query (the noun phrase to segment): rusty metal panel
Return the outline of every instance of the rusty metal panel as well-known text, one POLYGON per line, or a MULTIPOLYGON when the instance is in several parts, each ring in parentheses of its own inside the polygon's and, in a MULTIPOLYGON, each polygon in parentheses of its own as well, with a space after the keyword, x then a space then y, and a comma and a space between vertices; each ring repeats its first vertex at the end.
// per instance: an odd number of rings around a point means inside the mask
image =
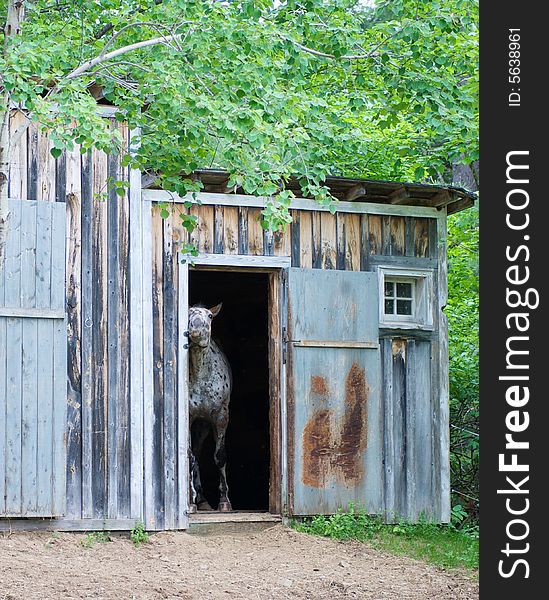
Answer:
POLYGON ((290 509, 293 515, 331 514, 353 502, 374 514, 383 511, 382 456, 382 419, 380 399, 380 357, 378 343, 378 303, 377 280, 374 273, 310 270, 291 268, 289 274, 289 331, 290 337, 289 390, 290 498, 290 509))

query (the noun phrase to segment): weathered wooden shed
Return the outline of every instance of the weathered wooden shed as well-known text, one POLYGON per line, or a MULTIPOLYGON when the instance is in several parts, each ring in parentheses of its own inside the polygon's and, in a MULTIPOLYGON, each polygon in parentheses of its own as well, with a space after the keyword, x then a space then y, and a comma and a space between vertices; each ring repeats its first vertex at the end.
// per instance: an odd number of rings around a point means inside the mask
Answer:
MULTIPOLYGON (((339 201, 335 215, 308 198, 296 198, 291 207, 293 221, 284 234, 265 232, 258 222, 265 199, 227 192, 227 173, 208 170, 195 173, 205 186, 198 203, 186 210, 181 198, 160 190, 142 188, 141 173, 123 168, 118 157, 96 152, 67 152, 55 161, 47 137, 32 127, 17 150, 10 175, 10 228, 5 267, 0 276, 0 528, 54 527, 61 529, 130 529, 139 520, 150 530, 188 527, 188 423, 186 322, 190 303, 224 303, 214 329, 231 360, 235 379, 228 436, 228 475, 234 509, 291 516, 331 513, 353 502, 387 518, 417 519, 422 512, 437 521, 450 520, 447 326, 443 310, 447 298, 446 215, 472 206, 473 195, 458 188, 339 178, 326 181, 339 201), (189 240, 178 218, 178 208, 198 215, 198 227, 190 236, 200 253, 193 263, 181 261, 178 245, 189 240), (123 198, 106 188, 108 176, 130 181, 123 198), (162 201, 177 205, 168 219, 160 217, 162 201)), ((129 144, 131 132, 113 120, 129 144)), ((23 116, 14 113, 12 126, 23 116)))

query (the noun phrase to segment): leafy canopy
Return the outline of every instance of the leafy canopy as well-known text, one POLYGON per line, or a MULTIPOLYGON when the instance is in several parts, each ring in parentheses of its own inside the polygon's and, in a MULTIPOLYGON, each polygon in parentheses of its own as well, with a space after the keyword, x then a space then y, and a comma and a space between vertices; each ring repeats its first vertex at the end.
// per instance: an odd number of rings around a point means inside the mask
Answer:
MULTIPOLYGON (((106 99, 119 108, 118 117, 141 131, 139 148, 134 148, 133 165, 160 174, 160 185, 183 195, 201 185, 183 176, 198 168, 221 167, 229 170, 233 184, 252 194, 276 195, 289 175, 298 175, 304 191, 327 203, 331 200, 322 184, 327 174, 390 179, 440 179, 450 163, 477 159, 477 2, 473 0, 385 0, 373 6, 353 0, 223 1, 208 0, 90 0, 82 3, 59 0, 28 1, 21 35, 11 39, 0 63, 1 85, 15 101, 31 111, 32 118, 51 130, 55 156, 66 146, 76 142, 84 153, 91 145, 107 150, 118 142, 105 121, 98 117, 89 85, 102 89, 106 99), (162 42, 106 58, 111 52, 153 38, 163 38, 162 42)), ((279 194, 270 216, 273 226, 285 221, 290 192, 279 194)), ((6 11, 7 0, 3 0, 0 15, 6 11)))

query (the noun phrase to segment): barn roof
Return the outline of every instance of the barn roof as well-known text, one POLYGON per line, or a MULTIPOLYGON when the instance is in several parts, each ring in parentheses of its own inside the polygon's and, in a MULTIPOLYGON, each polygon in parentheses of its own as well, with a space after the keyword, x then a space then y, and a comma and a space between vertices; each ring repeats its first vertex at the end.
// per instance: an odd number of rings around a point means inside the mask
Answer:
MULTIPOLYGON (((368 202, 383 204, 417 206, 441 208, 446 207, 449 215, 473 206, 477 195, 460 187, 364 179, 358 178, 328 177, 325 183, 337 200, 368 202)), ((193 176, 201 181, 204 187, 203 191, 213 193, 226 193, 235 190, 228 190, 227 185, 230 175, 223 170, 204 169, 195 171, 193 176)), ((299 181, 293 177, 285 186, 293 191, 297 197, 301 196, 299 181)))

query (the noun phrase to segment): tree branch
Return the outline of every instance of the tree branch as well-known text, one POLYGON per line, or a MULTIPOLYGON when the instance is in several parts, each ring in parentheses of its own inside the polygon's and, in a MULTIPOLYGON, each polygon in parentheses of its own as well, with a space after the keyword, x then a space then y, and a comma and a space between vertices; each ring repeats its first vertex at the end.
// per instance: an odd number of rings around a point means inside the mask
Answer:
POLYGON ((184 34, 174 34, 172 35, 164 36, 139 42, 125 46, 105 54, 101 54, 96 57, 85 62, 68 74, 65 78, 69 80, 83 75, 96 65, 107 61, 111 59, 126 53, 153 45, 166 44, 172 40, 180 38, 184 34))

